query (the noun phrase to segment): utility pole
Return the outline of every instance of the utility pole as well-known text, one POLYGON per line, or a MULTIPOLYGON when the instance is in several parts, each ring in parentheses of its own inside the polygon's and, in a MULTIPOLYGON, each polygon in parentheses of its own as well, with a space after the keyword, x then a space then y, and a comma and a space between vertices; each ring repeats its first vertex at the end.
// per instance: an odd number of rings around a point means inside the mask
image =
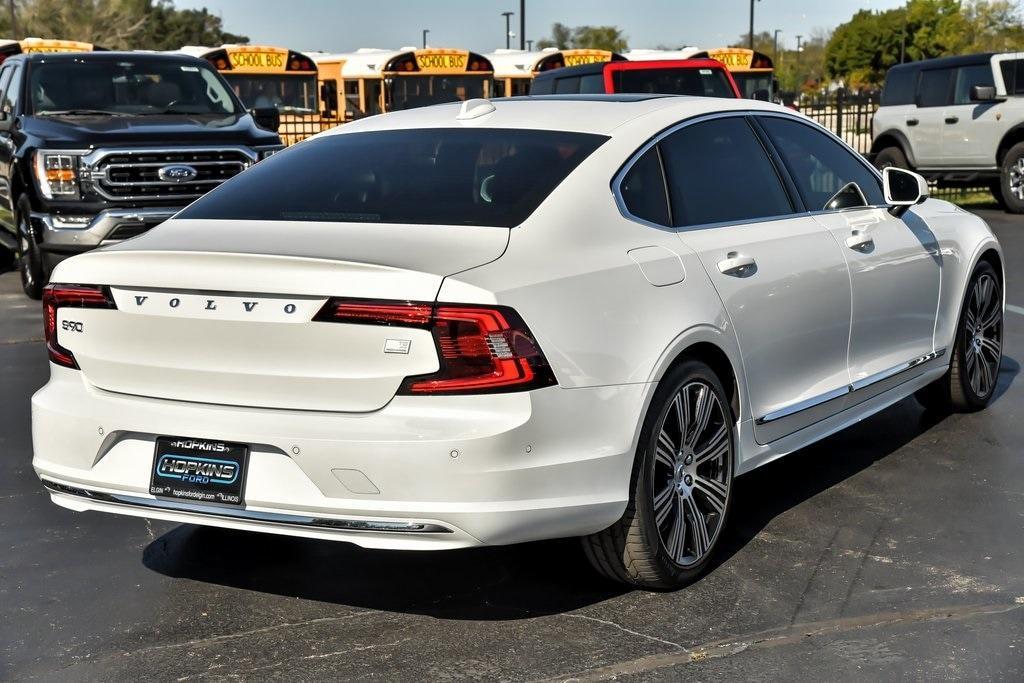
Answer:
POLYGON ((520 24, 520 49, 524 50, 526 49, 525 10, 525 4, 526 0, 520 0, 520 10, 519 14, 520 24))
POLYGON ((773 48, 773 59, 777 62, 779 61, 778 46, 778 35, 783 31, 780 29, 774 29, 773 48))
POLYGON ((510 18, 515 14, 512 12, 503 12, 501 13, 505 20, 505 29, 506 45, 506 49, 510 49, 511 32, 510 27, 510 18))
POLYGON ((15 0, 8 0, 8 4, 10 17, 11 29, 12 38, 17 39, 20 37, 17 26, 16 13, 15 0))
POLYGON ((749 32, 749 47, 752 51, 754 48, 754 12, 755 2, 761 0, 750 0, 749 32))
POLYGON ((422 47, 425 49, 427 46, 427 34, 431 31, 428 29, 423 29, 422 32, 422 47))
POLYGON ((527 46, 526 50, 528 51, 532 51, 532 45, 534 41, 532 40, 527 40, 526 42, 527 46))

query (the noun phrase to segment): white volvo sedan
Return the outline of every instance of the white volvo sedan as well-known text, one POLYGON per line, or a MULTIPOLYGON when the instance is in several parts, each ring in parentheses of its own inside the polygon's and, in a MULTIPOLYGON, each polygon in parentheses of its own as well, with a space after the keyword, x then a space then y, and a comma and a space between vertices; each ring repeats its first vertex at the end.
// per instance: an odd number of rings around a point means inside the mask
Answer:
POLYGON ((349 542, 371 548, 431 550, 578 536, 595 567, 610 578, 653 589, 681 586, 705 570, 727 523, 735 477, 823 438, 914 393, 927 405, 950 410, 980 410, 993 397, 1004 337, 1001 248, 983 220, 927 195, 927 184, 913 173, 888 168, 884 177, 827 130, 783 108, 752 101, 652 96, 555 97, 457 103, 367 118, 297 145, 238 175, 144 236, 60 263, 44 296, 51 379, 33 398, 34 468, 56 504, 71 508, 349 542))

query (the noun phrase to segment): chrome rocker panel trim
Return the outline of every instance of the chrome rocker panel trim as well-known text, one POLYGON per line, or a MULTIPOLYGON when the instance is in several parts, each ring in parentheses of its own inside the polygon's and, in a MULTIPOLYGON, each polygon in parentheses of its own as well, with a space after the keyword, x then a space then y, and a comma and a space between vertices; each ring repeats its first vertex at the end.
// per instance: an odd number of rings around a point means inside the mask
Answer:
POLYGON ((942 348, 870 376, 855 381, 847 385, 784 407, 755 419, 757 425, 767 424, 867 388, 871 386, 943 356, 947 349, 942 348))
POLYGON ((453 529, 432 523, 347 519, 319 518, 307 516, 260 512, 239 508, 215 507, 175 501, 109 494, 71 486, 42 478, 42 484, 50 493, 87 499, 103 503, 126 507, 165 510, 208 518, 226 518, 292 527, 300 527, 333 531, 414 534, 453 534, 453 529))

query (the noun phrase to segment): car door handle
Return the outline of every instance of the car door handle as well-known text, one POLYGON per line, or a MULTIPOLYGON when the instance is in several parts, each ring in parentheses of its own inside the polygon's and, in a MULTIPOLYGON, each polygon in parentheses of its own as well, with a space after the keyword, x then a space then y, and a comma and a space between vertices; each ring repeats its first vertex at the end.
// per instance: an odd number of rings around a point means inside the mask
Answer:
POLYGON ((739 255, 737 252, 729 252, 724 260, 718 262, 718 268, 722 274, 727 275, 741 277, 751 274, 756 271, 756 260, 752 257, 739 255))
POLYGON ((945 117, 945 123, 948 124, 956 124, 959 120, 960 119, 956 116, 945 117))
POLYGON ((868 234, 860 230, 854 230, 851 236, 846 239, 846 244, 849 248, 860 251, 874 246, 873 238, 868 234))
POLYGON ((919 121, 919 120, 915 118, 911 118, 906 120, 906 124, 909 126, 914 126, 918 125, 919 121))

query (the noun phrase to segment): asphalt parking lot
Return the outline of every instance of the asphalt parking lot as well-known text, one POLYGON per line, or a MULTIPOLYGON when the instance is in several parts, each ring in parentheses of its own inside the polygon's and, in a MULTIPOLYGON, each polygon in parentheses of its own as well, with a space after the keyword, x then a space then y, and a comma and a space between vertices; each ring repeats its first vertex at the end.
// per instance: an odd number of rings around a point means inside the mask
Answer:
POLYGON ((1007 341, 997 398, 989 410, 972 415, 930 416, 911 398, 835 437, 739 479, 730 530, 714 571, 693 586, 673 593, 628 592, 594 577, 574 540, 431 554, 365 551, 345 544, 249 534, 90 513, 75 514, 52 505, 32 472, 29 398, 48 376, 39 305, 21 296, 16 272, 0 276, 0 679, 80 680, 319 679, 645 680, 687 678, 801 679, 1018 679, 1024 669, 1024 399, 1024 274, 1024 217, 982 210, 1007 252, 1007 341))

